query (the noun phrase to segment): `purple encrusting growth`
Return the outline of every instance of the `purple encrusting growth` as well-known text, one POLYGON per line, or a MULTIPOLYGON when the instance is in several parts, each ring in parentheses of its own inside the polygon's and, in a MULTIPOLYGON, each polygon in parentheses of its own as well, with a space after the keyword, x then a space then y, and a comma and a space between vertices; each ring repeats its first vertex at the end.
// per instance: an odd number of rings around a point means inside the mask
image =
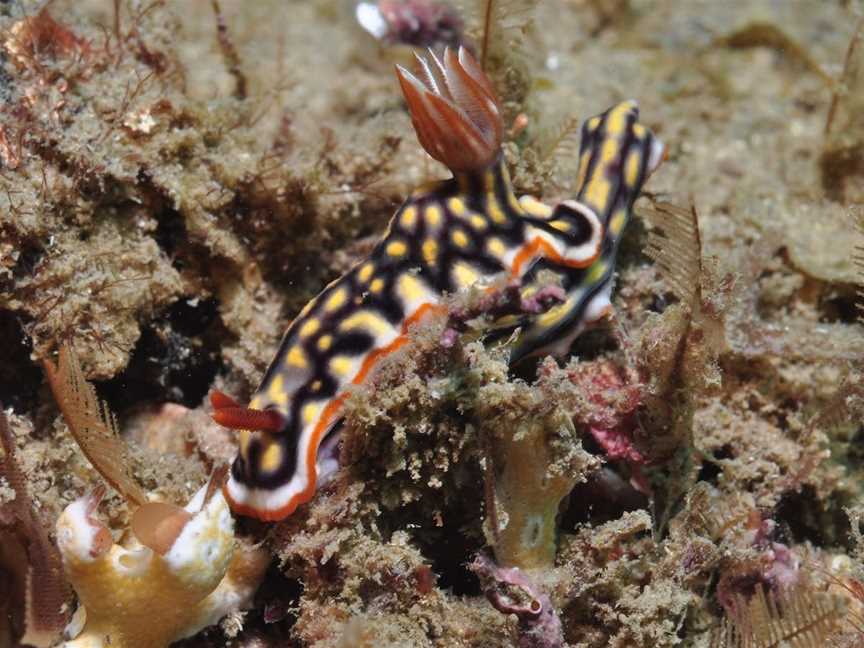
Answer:
POLYGON ((518 636, 516 645, 520 648, 558 648, 564 645, 564 640, 561 622, 548 595, 518 567, 500 567, 485 554, 479 553, 469 567, 479 578, 485 595, 495 609, 504 614, 514 614, 518 619, 518 636))

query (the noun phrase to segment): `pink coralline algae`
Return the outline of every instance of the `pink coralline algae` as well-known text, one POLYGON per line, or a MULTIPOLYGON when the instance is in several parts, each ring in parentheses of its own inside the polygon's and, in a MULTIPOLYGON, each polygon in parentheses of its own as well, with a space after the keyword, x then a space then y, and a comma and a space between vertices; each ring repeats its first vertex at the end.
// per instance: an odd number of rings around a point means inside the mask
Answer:
POLYGON ((801 575, 800 567, 801 561, 787 545, 770 539, 778 525, 772 520, 762 520, 755 511, 744 539, 751 547, 759 552, 754 561, 749 561, 738 568, 734 568, 722 577, 717 588, 717 599, 729 613, 734 613, 739 595, 750 596, 757 586, 762 585, 772 592, 779 592, 790 589, 799 583, 801 575))
POLYGON ((627 380, 620 369, 611 362, 603 360, 594 362, 585 362, 572 366, 568 371, 568 378, 578 388, 590 405, 586 411, 577 413, 577 423, 581 423, 603 450, 609 460, 623 461, 634 466, 647 464, 647 459, 634 443, 634 433, 637 428, 636 414, 642 400, 642 385, 627 380))
POLYGON ((549 597, 519 567, 501 567, 485 555, 479 553, 469 568, 481 579, 481 585, 487 598, 496 610, 504 614, 514 614, 518 620, 518 637, 516 645, 520 648, 557 648, 564 645, 562 624, 549 597))

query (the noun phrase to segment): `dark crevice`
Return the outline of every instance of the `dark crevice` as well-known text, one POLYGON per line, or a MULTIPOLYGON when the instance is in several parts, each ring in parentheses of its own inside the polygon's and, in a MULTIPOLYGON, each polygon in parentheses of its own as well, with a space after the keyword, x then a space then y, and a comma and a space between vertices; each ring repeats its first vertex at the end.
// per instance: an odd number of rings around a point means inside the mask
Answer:
POLYGON ((481 592, 479 581, 475 575, 468 571, 466 566, 473 558, 474 554, 482 548, 482 544, 478 539, 476 543, 464 537, 458 527, 445 527, 431 530, 427 529, 421 534, 414 536, 424 556, 430 561, 433 572, 437 575, 437 587, 443 590, 448 590, 457 596, 479 596, 481 592))
POLYGON ((612 352, 618 349, 618 343, 614 336, 613 331, 607 327, 590 329, 579 336, 575 341, 570 350, 570 355, 578 357, 581 362, 585 362, 597 359, 609 352, 612 352))
POLYGON ((187 242, 187 232, 184 220, 180 213, 172 209, 164 209, 156 216, 157 226, 154 236, 157 244, 169 258, 173 258, 178 249, 187 242))
POLYGON ((849 519, 844 510, 844 506, 849 506, 852 502, 839 502, 835 499, 821 500, 812 487, 807 485, 798 492, 791 491, 784 494, 777 507, 774 516, 785 536, 796 544, 808 542, 819 548, 846 546, 849 541, 850 525, 849 519))
POLYGON ((469 572, 466 566, 485 545, 485 539, 480 535, 469 531, 482 516, 482 497, 478 498, 476 490, 470 493, 464 491, 446 506, 447 521, 440 526, 430 519, 428 508, 416 503, 393 511, 386 511, 378 521, 384 537, 397 530, 404 530, 410 532, 412 541, 428 563, 434 576, 432 580, 438 588, 449 591, 458 596, 476 596, 480 594, 479 581, 473 573, 469 572))
POLYGON ((719 461, 733 458, 732 448, 729 444, 725 444, 714 453, 711 459, 706 459, 702 461, 699 472, 697 476, 697 482, 705 482, 715 484, 718 477, 723 471, 719 461))
POLYGON ((45 249, 42 245, 31 241, 26 241, 18 244, 18 249, 19 255, 13 271, 13 278, 19 278, 28 277, 33 275, 38 264, 44 256, 45 249))
POLYGON ((100 391, 118 412, 141 402, 174 402, 190 407, 197 407, 205 396, 214 378, 224 368, 219 350, 224 337, 218 317, 218 303, 214 300, 192 300, 182 299, 170 306, 162 318, 143 331, 125 371, 119 376, 100 384, 100 391))
POLYGON ((603 467, 592 474, 586 482, 577 484, 566 501, 566 507, 559 522, 560 529, 571 530, 582 524, 590 523, 595 525, 618 519, 626 512, 647 508, 649 504, 648 498, 633 487, 627 479, 609 467, 603 467))
POLYGON ((16 316, 8 311, 0 311, 0 339, 4 340, 4 344, 0 345, 0 401, 5 409, 10 407, 19 412, 32 412, 38 404, 38 393, 42 380, 42 372, 31 360, 32 345, 29 339, 24 333, 16 316))
POLYGON ((837 292, 832 290, 832 294, 824 297, 820 302, 820 323, 835 323, 854 324, 858 323, 861 313, 859 309, 859 304, 856 295, 851 291, 844 294, 837 294, 837 292))

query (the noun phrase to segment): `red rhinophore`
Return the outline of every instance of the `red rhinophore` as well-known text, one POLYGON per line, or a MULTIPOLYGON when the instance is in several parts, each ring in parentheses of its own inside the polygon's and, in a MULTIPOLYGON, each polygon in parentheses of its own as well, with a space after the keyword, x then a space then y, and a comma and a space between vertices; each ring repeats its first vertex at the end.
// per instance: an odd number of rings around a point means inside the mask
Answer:
POLYGON ((218 390, 214 390, 209 397, 214 410, 212 417, 215 422, 227 428, 254 431, 261 431, 275 433, 282 431, 284 423, 284 416, 275 410, 258 410, 240 406, 235 400, 218 390))
POLYGON ((464 47, 460 47, 458 54, 449 49, 445 50, 443 61, 430 51, 429 61, 417 55, 421 70, 422 81, 401 66, 397 66, 397 74, 420 143, 429 154, 455 172, 465 172, 483 169, 496 160, 502 139, 503 125, 499 107, 491 83, 476 61, 464 47))
POLYGON ((218 390, 213 390, 210 394, 210 402, 214 410, 220 410, 224 408, 235 407, 240 407, 239 403, 229 396, 218 390))

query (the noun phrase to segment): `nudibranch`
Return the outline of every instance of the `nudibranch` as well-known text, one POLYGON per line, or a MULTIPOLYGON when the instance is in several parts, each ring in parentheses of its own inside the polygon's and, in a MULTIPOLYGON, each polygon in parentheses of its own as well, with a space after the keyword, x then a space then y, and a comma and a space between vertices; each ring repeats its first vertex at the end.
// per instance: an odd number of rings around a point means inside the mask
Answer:
POLYGON ((537 272, 547 269, 560 277, 564 298, 549 309, 513 323, 521 329, 512 349, 511 363, 544 352, 564 354, 580 331, 609 312, 616 251, 622 233, 644 182, 662 160, 663 146, 639 120, 636 102, 626 100, 583 124, 576 198, 550 206, 532 197, 516 198, 501 151, 503 127, 500 107, 488 78, 467 50, 461 49, 425 59, 419 56, 420 77, 397 65, 396 71, 419 142, 428 154, 448 167, 454 177, 416 190, 394 215, 384 237, 367 257, 305 306, 286 331, 281 346, 247 408, 216 391, 210 396, 216 422, 240 430, 239 449, 223 491, 234 512, 274 522, 287 516, 312 497, 317 485, 336 469, 336 429, 349 386, 365 382, 382 359, 406 344, 411 325, 442 311, 445 295, 502 280, 516 285, 528 295, 537 290, 537 272))
POLYGON ((203 487, 184 508, 157 502, 144 503, 132 517, 132 538, 125 547, 114 543, 111 532, 94 516, 105 489, 85 495, 67 506, 57 522, 57 540, 67 577, 79 596, 79 609, 66 631, 70 639, 62 645, 66 648, 165 648, 172 642, 194 634, 248 603, 255 591, 269 559, 257 550, 235 551, 233 519, 222 492, 212 483, 203 487))

